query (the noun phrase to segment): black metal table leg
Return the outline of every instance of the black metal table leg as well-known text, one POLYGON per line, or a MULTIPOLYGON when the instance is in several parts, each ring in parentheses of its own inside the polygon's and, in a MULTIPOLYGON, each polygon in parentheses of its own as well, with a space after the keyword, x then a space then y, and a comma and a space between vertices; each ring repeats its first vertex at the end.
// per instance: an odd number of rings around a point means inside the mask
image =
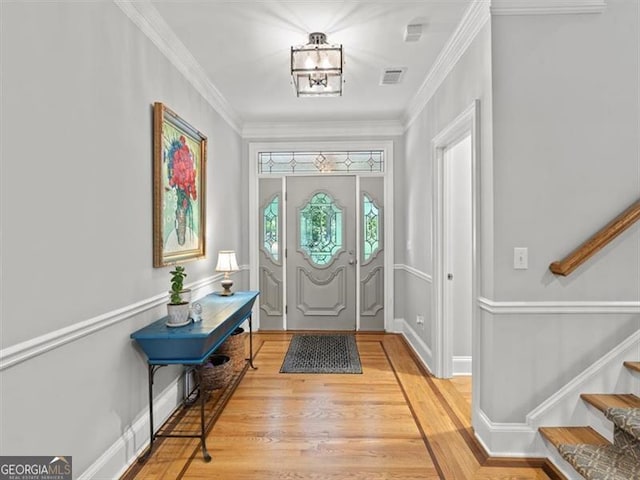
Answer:
POLYGON ((249 325, 249 332, 250 354, 248 359, 247 359, 251 368, 255 370, 257 368, 253 363, 253 353, 252 332, 252 315, 249 315, 248 319, 249 325))
POLYGON ((196 385, 192 388, 189 380, 191 372, 192 373, 197 376, 196 370, 192 366, 186 367, 185 365, 184 377, 185 387, 183 403, 184 407, 190 407, 194 405, 198 400, 200 394, 200 390, 196 380, 196 385))
POLYGON ((206 391, 202 389, 202 378, 200 374, 198 374, 199 394, 201 398, 200 407, 201 433, 200 437, 201 441, 201 445, 203 456, 204 462, 211 462, 211 455, 208 453, 206 445, 205 417, 205 405, 207 394, 206 396, 206 391))
POLYGON ((146 452, 137 460, 141 463, 145 462, 151 454, 155 437, 154 429, 153 406, 153 389, 154 377, 156 370, 165 365, 154 365, 148 364, 148 383, 149 405, 150 439, 150 443, 148 448, 146 452))

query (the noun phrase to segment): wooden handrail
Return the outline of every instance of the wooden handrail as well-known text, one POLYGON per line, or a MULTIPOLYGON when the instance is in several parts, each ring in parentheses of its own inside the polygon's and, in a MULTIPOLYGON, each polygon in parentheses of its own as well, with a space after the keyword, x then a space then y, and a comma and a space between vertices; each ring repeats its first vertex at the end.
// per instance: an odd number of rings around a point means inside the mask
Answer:
POLYGON ((615 238, 627 229, 634 223, 640 219, 640 199, 629 207, 603 228, 567 256, 561 260, 551 263, 549 267, 550 271, 557 275, 567 276, 592 256, 603 248, 615 238))

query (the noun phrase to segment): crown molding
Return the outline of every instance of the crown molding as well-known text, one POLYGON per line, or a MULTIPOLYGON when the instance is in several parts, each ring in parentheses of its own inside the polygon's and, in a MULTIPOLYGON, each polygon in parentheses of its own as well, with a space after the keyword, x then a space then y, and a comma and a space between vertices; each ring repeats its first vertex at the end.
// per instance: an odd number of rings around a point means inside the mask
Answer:
POLYGON ((472 42, 482 28, 490 18, 490 2, 486 0, 473 0, 456 29, 440 53, 419 89, 410 103, 410 107, 406 111, 404 124, 405 130, 409 128, 422 111, 472 42))
POLYGON ((125 14, 156 46, 185 78, 239 135, 242 130, 242 122, 239 116, 221 93, 211 81, 205 71, 188 49, 179 39, 149 0, 112 0, 125 14))
POLYGON ((331 137, 340 138, 345 137, 384 136, 395 136, 402 135, 404 131, 402 123, 396 120, 383 120, 379 121, 326 121, 304 122, 245 122, 241 134, 243 138, 250 139, 317 138, 327 138, 331 137))
POLYGON ((491 5, 491 15, 534 15, 567 14, 585 14, 602 13, 607 7, 606 0, 492 0, 491 5))

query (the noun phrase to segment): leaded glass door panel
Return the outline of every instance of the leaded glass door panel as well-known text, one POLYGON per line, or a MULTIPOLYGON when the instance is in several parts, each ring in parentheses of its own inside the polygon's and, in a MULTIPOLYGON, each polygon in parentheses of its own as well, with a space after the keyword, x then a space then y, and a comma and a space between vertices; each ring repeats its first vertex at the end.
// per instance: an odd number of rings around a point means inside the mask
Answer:
POLYGON ((356 214, 355 177, 351 176, 287 177, 287 328, 297 330, 355 330, 356 324, 356 214))
POLYGON ((282 226, 283 211, 282 178, 261 178, 259 186, 259 232, 260 237, 259 250, 259 284, 260 294, 258 298, 260 307, 260 328, 264 330, 282 330, 284 314, 284 243, 282 239, 283 225, 282 226))
POLYGON ((383 220, 384 188, 383 177, 363 177, 360 181, 360 257, 360 330, 368 330, 379 331, 384 330, 384 240, 384 224, 383 220))

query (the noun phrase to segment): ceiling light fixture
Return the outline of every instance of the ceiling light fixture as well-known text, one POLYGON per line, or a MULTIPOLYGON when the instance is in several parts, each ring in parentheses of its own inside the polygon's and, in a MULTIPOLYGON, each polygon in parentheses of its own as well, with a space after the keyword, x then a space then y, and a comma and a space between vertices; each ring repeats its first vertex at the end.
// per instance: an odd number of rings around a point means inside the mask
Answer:
POLYGON ((297 97, 310 96, 341 96, 343 81, 343 50, 342 45, 328 45, 325 33, 316 32, 309 34, 309 44, 291 47, 291 74, 297 97))

